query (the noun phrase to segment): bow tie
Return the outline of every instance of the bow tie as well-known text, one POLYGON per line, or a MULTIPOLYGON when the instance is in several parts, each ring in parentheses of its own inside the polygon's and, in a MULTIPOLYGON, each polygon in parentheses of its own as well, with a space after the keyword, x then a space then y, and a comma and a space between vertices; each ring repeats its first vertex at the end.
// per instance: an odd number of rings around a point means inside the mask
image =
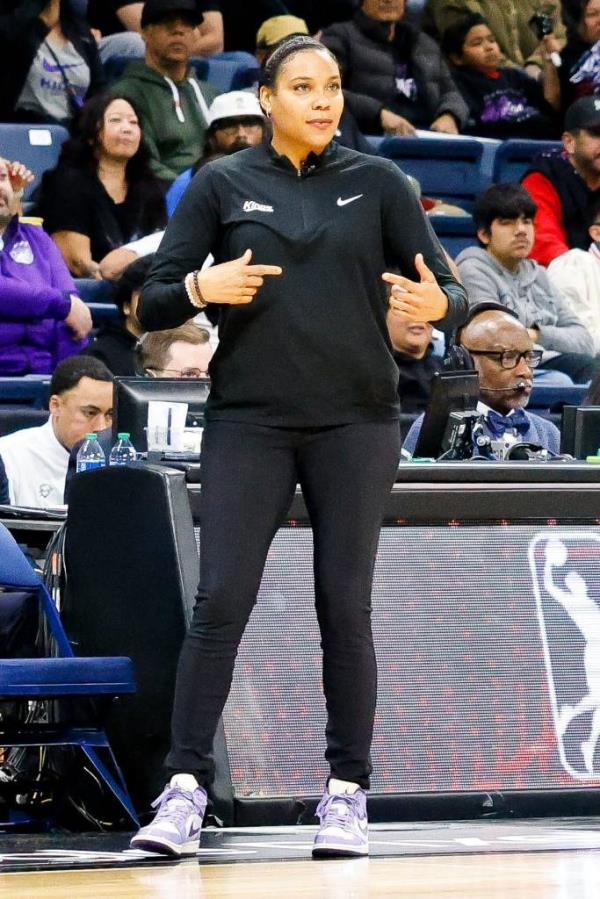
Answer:
POLYGON ((524 435, 529 428, 529 423, 528 416, 522 408, 518 408, 510 416, 504 416, 490 409, 485 416, 485 422, 493 437, 502 437, 507 430, 516 430, 517 434, 524 435))

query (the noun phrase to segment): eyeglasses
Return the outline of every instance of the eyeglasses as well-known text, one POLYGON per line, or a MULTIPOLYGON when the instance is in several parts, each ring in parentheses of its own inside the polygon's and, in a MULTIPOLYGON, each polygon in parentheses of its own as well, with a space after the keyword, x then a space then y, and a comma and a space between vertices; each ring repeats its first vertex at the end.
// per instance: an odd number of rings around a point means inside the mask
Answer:
POLYGON ((160 372, 173 375, 176 377, 183 379, 207 378, 209 373, 198 368, 188 368, 180 370, 151 368, 149 371, 160 372))
POLYGON ((463 347, 473 356, 477 355, 495 358, 500 364, 503 369, 512 369, 516 368, 522 358, 525 360, 530 368, 535 368, 540 364, 544 351, 535 349, 521 352, 515 350, 497 351, 484 351, 463 347))

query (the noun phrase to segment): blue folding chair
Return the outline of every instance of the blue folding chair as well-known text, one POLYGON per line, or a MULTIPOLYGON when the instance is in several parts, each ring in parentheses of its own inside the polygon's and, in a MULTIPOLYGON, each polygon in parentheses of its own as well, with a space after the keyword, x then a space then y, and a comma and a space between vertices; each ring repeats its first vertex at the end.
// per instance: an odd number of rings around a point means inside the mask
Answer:
POLYGON ((507 139, 501 144, 496 151, 492 176, 494 183, 518 182, 528 169, 533 159, 541 153, 545 153, 563 148, 561 142, 555 141, 523 140, 519 139, 507 139))
POLYGON ((0 123, 0 156, 11 161, 19 161, 32 171, 36 179, 24 190, 24 200, 28 200, 46 170, 55 168, 63 141, 69 136, 67 129, 58 125, 45 124, 41 125, 6 123, 0 123))
POLYGON ((45 623, 52 646, 53 657, 3 658, 0 663, 0 702, 28 702, 46 700, 61 700, 58 720, 53 722, 15 721, 0 716, 0 745, 4 747, 76 747, 81 750, 100 781, 118 802, 134 826, 138 827, 138 820, 121 772, 101 722, 110 703, 115 697, 135 692, 132 661, 124 657, 75 657, 56 608, 43 582, 31 567, 7 528, 0 524, 0 607, 11 595, 28 593, 37 599, 40 618, 45 623), (83 698, 95 700, 83 724, 69 719, 69 705, 83 698), (110 760, 108 766, 101 758, 100 751, 104 751, 110 760))

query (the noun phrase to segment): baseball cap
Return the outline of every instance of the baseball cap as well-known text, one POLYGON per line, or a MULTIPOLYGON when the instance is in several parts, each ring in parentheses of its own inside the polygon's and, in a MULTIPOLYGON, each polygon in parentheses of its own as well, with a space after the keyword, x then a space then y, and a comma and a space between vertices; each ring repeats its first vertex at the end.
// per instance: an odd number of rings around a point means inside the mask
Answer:
POLYGON ((256 39, 256 44, 257 48, 261 48, 273 46, 289 36, 299 34, 309 34, 309 30, 305 21, 298 17, 290 15, 281 15, 272 17, 264 21, 257 32, 256 39))
POLYGON ((579 129, 585 129, 600 128, 600 97, 592 96, 586 96, 575 101, 567 110, 565 116, 564 125, 565 131, 575 131, 579 129))
POLYGON ((143 28, 151 24, 155 24, 170 15, 179 13, 186 17, 195 25, 200 24, 203 19, 203 15, 198 6, 197 0, 146 0, 142 9, 141 22, 141 27, 143 28))
POLYGON ((209 108, 208 117, 208 126, 221 119, 243 117, 256 117, 264 120, 265 117, 257 98, 254 94, 247 91, 232 91, 218 96, 214 99, 209 108))

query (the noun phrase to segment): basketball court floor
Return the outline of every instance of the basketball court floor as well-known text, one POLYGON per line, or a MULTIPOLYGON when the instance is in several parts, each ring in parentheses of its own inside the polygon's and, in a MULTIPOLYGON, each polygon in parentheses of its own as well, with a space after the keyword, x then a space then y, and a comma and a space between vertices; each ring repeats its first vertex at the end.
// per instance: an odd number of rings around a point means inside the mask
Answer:
POLYGON ((0 899, 90 899, 143 897, 147 899, 239 899, 244 896, 265 899, 360 899, 364 897, 419 897, 423 899, 585 899, 597 899, 600 895, 600 817, 503 821, 428 822, 372 825, 370 832, 371 852, 369 859, 314 861, 309 858, 315 827, 290 827, 205 830, 197 857, 176 861, 129 850, 127 834, 5 834, 0 837, 0 899))

